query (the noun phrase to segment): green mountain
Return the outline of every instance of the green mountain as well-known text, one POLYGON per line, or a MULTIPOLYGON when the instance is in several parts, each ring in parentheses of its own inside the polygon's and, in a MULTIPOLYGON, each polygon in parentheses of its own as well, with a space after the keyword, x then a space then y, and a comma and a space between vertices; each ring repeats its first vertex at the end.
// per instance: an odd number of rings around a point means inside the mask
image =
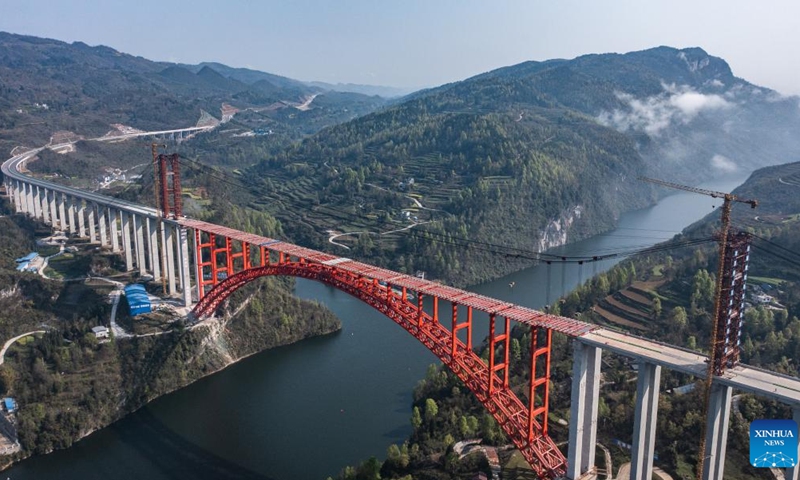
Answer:
POLYGON ((337 233, 357 233, 329 239, 371 256, 380 249, 387 265, 410 272, 424 270, 438 278, 461 283, 481 280, 519 267, 519 262, 495 254, 462 248, 475 241, 538 251, 610 228, 622 211, 643 206, 652 200, 652 190, 635 181, 642 174, 688 182, 776 163, 795 153, 798 140, 788 134, 800 127, 798 98, 784 97, 735 77, 726 63, 698 48, 680 50, 663 47, 627 54, 588 55, 571 60, 528 62, 413 94, 384 109, 328 129, 262 162, 252 172, 264 178, 255 191, 261 205, 285 221, 299 240, 330 247, 325 238, 337 233), (408 231, 385 234, 408 226, 408 231))
POLYGON ((142 130, 157 130, 193 126, 205 111, 226 123, 227 135, 254 135, 259 132, 276 134, 272 142, 283 145, 332 124, 348 120, 380 107, 385 101, 379 97, 330 91, 272 74, 211 63, 192 66, 153 61, 129 55, 104 46, 92 47, 80 42, 68 43, 60 41, 0 32, 0 150, 7 151, 20 144, 31 146, 47 144, 54 132, 67 130, 86 137, 101 136, 112 129, 111 124, 122 124, 142 130))

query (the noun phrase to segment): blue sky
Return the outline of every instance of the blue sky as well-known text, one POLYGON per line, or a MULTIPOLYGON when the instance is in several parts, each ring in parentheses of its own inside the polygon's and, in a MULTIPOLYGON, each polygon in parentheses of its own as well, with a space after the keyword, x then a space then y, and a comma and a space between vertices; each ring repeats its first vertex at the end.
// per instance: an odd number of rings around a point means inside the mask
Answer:
POLYGON ((79 40, 92 45, 102 44, 150 59, 183 62, 217 61, 233 66, 246 66, 299 79, 412 87, 433 86, 522 61, 574 57, 585 53, 623 52, 663 45, 679 47, 699 46, 729 62, 736 75, 786 94, 800 94, 800 27, 800 1, 609 1, 605 2, 560 0, 490 1, 465 0, 343 1, 275 1, 199 0, 180 2, 169 0, 49 0, 0 0, 0 30, 72 41, 79 40))

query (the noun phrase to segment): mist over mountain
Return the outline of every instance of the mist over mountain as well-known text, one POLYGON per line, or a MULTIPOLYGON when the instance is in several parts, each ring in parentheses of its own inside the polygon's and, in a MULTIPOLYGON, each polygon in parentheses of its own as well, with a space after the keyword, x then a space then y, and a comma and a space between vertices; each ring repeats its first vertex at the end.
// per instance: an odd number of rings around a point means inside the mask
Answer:
POLYGON ((552 60, 544 62, 529 62, 496 70, 431 92, 435 94, 461 96, 490 85, 508 90, 513 98, 540 98, 593 117, 602 124, 624 133, 633 139, 650 168, 649 173, 684 181, 699 180, 740 170, 749 171, 764 166, 798 160, 800 141, 795 133, 800 127, 800 98, 786 97, 772 90, 754 85, 735 76, 724 59, 708 55, 702 48, 674 49, 666 46, 652 49, 624 54, 585 55, 572 60, 552 60))
MULTIPOLYGON (((797 152, 798 140, 791 135, 800 127, 798 99, 760 88, 734 76, 726 62, 698 48, 682 49, 660 47, 639 52, 582 56, 575 59, 523 63, 413 94, 384 109, 324 130, 257 166, 253 174, 271 179, 258 188, 274 214, 297 226, 309 223, 317 232, 366 230, 364 223, 327 219, 280 206, 288 193, 309 200, 308 207, 326 204, 359 216, 373 216, 402 223, 401 211, 417 212, 419 220, 437 219, 423 228, 445 238, 457 231, 464 238, 541 250, 611 228, 622 211, 645 206, 655 193, 635 178, 642 174, 688 183, 786 161, 797 152), (425 208, 414 207, 408 197, 413 194, 425 208), (448 212, 444 219, 429 212, 448 212)), ((397 250, 406 256, 385 259, 390 266, 403 270, 423 269, 453 281, 478 281, 491 267, 493 275, 516 267, 463 250, 450 258, 443 245, 401 240, 397 250), (465 263, 482 271, 466 271, 465 263)), ((305 230, 296 234, 322 247, 321 235, 305 230)))

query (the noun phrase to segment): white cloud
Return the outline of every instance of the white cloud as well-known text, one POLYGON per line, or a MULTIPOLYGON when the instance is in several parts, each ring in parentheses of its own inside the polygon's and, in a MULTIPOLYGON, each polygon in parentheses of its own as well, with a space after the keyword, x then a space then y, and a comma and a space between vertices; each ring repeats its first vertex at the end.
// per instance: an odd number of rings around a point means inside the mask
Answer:
POLYGON ((715 154, 711 159, 710 163, 713 169, 726 173, 730 173, 738 171, 739 167, 731 160, 723 155, 715 154))
POLYGON ((633 130, 639 130, 655 137, 664 129, 675 123, 688 123, 702 111, 725 109, 734 106, 719 94, 703 94, 696 91, 687 86, 678 86, 672 85, 663 85, 664 93, 642 99, 638 99, 629 94, 618 92, 617 97, 627 105, 625 109, 616 109, 612 112, 602 112, 597 119, 605 125, 610 126, 622 131, 633 130))

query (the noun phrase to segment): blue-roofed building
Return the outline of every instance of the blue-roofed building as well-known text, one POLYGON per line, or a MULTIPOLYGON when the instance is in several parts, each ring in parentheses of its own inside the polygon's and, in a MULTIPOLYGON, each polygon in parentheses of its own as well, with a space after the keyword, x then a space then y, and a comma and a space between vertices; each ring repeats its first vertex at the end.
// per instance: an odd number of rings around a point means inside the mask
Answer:
POLYGON ((139 284, 130 284, 124 288, 125 295, 129 305, 131 315, 136 316, 145 313, 150 313, 152 310, 151 302, 143 285, 139 284))
POLYGON ((32 252, 27 255, 23 257, 15 259, 17 263, 28 263, 33 260, 39 256, 38 252, 32 252))
POLYGON ((17 409, 17 405, 14 399, 10 397, 7 397, 3 399, 3 406, 8 413, 14 413, 17 409))
POLYGON ((20 262, 16 268, 17 271, 26 271, 26 270, 29 266, 29 262, 25 261, 27 262, 20 262))

